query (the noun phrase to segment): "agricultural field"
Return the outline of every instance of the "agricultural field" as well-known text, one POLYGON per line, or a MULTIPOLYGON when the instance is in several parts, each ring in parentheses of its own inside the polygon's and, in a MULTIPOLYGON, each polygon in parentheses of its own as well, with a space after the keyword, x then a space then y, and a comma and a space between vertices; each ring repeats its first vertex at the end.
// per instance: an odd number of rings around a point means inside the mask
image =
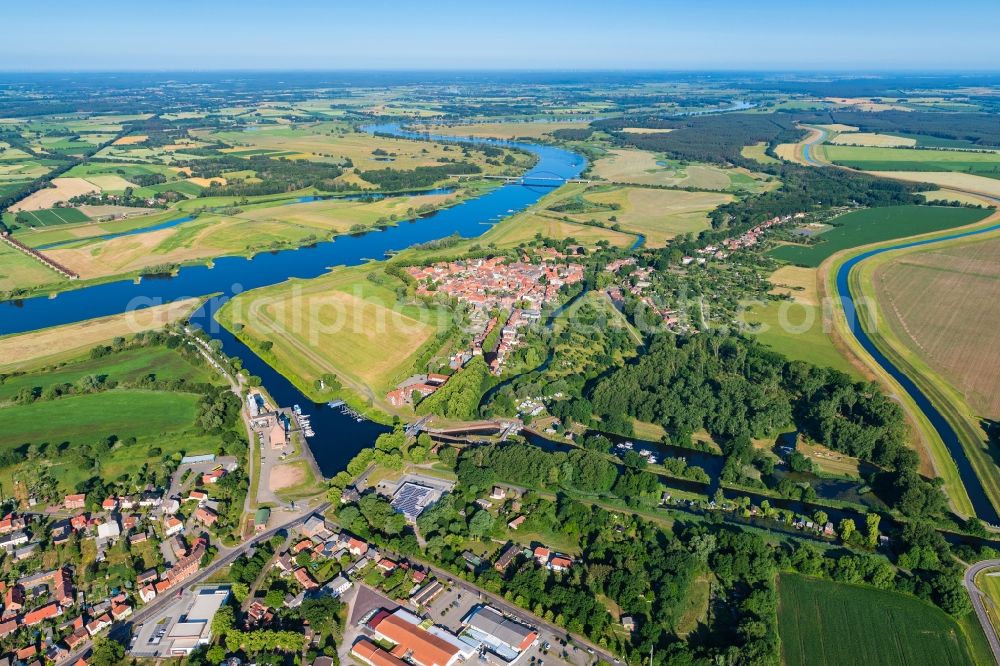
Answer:
POLYGON ((778 629, 781 641, 783 662, 788 666, 868 666, 872 664, 883 666, 947 665, 962 666, 985 663, 981 659, 989 652, 978 626, 967 625, 978 633, 970 638, 962 626, 941 610, 916 598, 878 589, 810 578, 793 574, 780 574, 779 579, 778 629))
POLYGON ((45 251, 48 256, 78 273, 83 280, 130 273, 153 266, 194 262, 229 255, 252 255, 262 251, 299 246, 319 239, 312 229, 273 221, 252 221, 234 217, 222 217, 209 214, 173 227, 158 229, 143 233, 112 238, 87 240, 59 246, 45 251))
POLYGON ((0 373, 20 372, 37 366, 50 364, 83 354, 98 344, 111 342, 115 337, 126 337, 141 331, 156 330, 188 317, 200 303, 200 299, 186 299, 172 303, 121 314, 25 333, 0 337, 0 373))
POLYGON ((748 326, 751 333, 763 343, 791 359, 806 361, 821 366, 829 367, 857 376, 857 371, 834 345, 829 334, 832 324, 826 318, 818 293, 816 269, 785 265, 770 276, 769 281, 776 286, 771 293, 787 295, 792 299, 751 303, 743 316, 743 322, 748 326))
POLYGON ((628 247, 635 243, 638 238, 634 235, 620 232, 610 229, 570 222, 545 214, 528 212, 520 214, 496 224, 479 238, 483 244, 494 243, 499 247, 512 247, 534 240, 537 235, 554 239, 573 239, 581 245, 593 246, 603 240, 617 247, 628 247))
MULTIPOLYGON (((7 363, 3 366, 5 374, 10 373, 0 385, 0 404, 14 401, 19 391, 36 387, 44 388, 57 384, 75 384, 88 375, 102 375, 115 382, 135 382, 151 375, 162 381, 181 379, 189 381, 210 383, 213 379, 205 369, 196 366, 174 351, 165 347, 134 348, 116 352, 110 356, 99 358, 90 358, 87 352, 98 344, 111 343, 113 339, 104 337, 82 351, 78 350, 62 360, 54 359, 49 355, 40 355, 31 359, 28 371, 21 367, 12 371, 7 363)), ((122 331, 124 337, 138 331, 122 331)), ((40 339, 51 340, 51 336, 44 336, 40 339)), ((25 336, 38 335, 30 333, 25 336)), ((0 344, 7 339, 2 338, 0 344)))
POLYGON ((873 275, 875 293, 886 321, 898 338, 924 362, 959 391, 977 414, 990 419, 1000 419, 1000 272, 1000 239, 994 237, 986 240, 967 241, 931 251, 911 252, 894 258, 877 268, 873 275))
POLYGON ((235 298, 219 313, 219 319, 229 330, 235 330, 257 350, 264 341, 274 345, 264 356, 298 385, 311 388, 316 380, 329 373, 361 395, 380 403, 387 390, 409 374, 420 348, 450 323, 450 315, 443 309, 416 304, 399 304, 393 288, 380 285, 366 278, 372 269, 365 267, 337 268, 328 275, 309 281, 294 281, 250 292, 235 298))
POLYGON ((932 150, 876 147, 825 145, 824 149, 827 159, 833 163, 861 170, 874 171, 928 171, 932 172, 949 171, 958 172, 1000 179, 1000 153, 983 151, 932 150))
POLYGON ((181 213, 159 211, 155 209, 117 207, 109 206, 81 206, 78 210, 95 221, 85 223, 40 227, 20 227, 14 231, 15 237, 27 246, 36 248, 95 237, 132 231, 182 217, 181 213), (108 221, 98 221, 106 214, 127 215, 127 218, 108 221))
POLYGON ((19 223, 23 223, 32 228, 39 228, 55 226, 66 224, 77 224, 90 221, 88 216, 77 208, 51 208, 53 209, 30 210, 21 211, 16 218, 19 223))
POLYGON ((594 162, 590 172, 596 178, 622 184, 652 185, 709 190, 732 190, 761 191, 765 186, 763 179, 744 169, 728 169, 706 164, 686 164, 646 151, 634 149, 614 149, 594 162))
POLYGON ((989 210, 927 206, 898 206, 859 210, 845 214, 830 221, 834 227, 816 236, 817 242, 811 245, 785 244, 775 248, 768 253, 774 258, 800 266, 817 267, 828 257, 841 250, 883 241, 907 237, 969 225, 980 221, 989 214, 989 210))
POLYGON ((560 202, 552 212, 579 222, 597 221, 608 226, 617 225, 623 231, 644 236, 649 247, 661 247, 670 239, 678 235, 688 233, 696 234, 711 227, 708 213, 720 205, 732 201, 733 197, 727 194, 704 192, 693 192, 631 187, 605 187, 599 186, 585 191, 573 199, 560 202))
POLYGON ((754 160, 762 164, 777 164, 781 161, 766 154, 767 144, 762 142, 756 144, 743 147, 740 154, 745 158, 754 160))
POLYGON ((451 194, 434 194, 403 197, 391 197, 376 201, 345 200, 331 199, 291 204, 248 206, 234 216, 244 220, 275 221, 337 233, 345 233, 357 227, 370 228, 380 223, 388 223, 415 217, 418 209, 440 208, 454 202, 455 196, 451 194))
POLYGON ((582 129, 588 127, 588 122, 555 122, 493 122, 458 125, 434 125, 430 132, 437 134, 461 137, 466 136, 503 139, 514 139, 522 137, 536 139, 548 137, 552 132, 563 129, 582 129))
POLYGON ((79 195, 100 191, 98 187, 81 178, 67 177, 51 179, 54 187, 40 189, 8 209, 15 213, 22 211, 33 211, 53 208, 56 204, 68 202, 72 198, 79 195))
POLYGON ((924 196, 928 202, 940 201, 953 202, 964 205, 981 206, 988 206, 993 205, 991 201, 983 196, 955 190, 945 189, 937 189, 917 193, 924 196))
POLYGON ((943 171, 939 172, 917 171, 871 171, 867 173, 882 177, 921 183, 930 183, 945 188, 950 187, 991 197, 1000 197, 1000 182, 995 178, 961 172, 955 172, 943 171))
POLYGON ((466 161, 477 163, 487 171, 497 172, 501 170, 486 163, 478 151, 465 152, 461 147, 422 141, 374 136, 370 133, 355 131, 343 123, 324 122, 291 126, 264 126, 249 128, 244 131, 225 131, 194 135, 233 146, 223 152, 230 155, 241 156, 264 155, 342 164, 349 160, 353 167, 363 171, 390 168, 397 170, 411 170, 417 167, 441 166, 443 160, 466 161))
POLYGON ((888 134, 861 132, 842 132, 828 140, 828 143, 836 145, 878 147, 913 147, 917 145, 917 139, 910 137, 904 137, 888 134))

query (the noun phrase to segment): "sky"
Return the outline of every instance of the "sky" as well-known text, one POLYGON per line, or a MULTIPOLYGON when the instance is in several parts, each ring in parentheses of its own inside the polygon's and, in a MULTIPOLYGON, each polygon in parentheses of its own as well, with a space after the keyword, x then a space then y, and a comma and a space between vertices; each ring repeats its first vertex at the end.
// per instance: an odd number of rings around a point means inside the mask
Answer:
POLYGON ((834 71, 1000 71, 1000 0, 836 0, 648 0, 493 0, 428 0, 349 2, 338 0, 102 0, 96 3, 62 0, 5 3, 0 16, 6 29, 0 42, 0 71, 252 70, 425 69, 586 69, 834 71))

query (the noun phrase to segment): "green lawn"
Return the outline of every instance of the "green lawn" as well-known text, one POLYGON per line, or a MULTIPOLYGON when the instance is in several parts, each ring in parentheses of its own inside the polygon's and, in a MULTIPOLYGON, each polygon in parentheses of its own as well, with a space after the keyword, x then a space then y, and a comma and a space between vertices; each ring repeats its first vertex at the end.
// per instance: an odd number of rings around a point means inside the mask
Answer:
POLYGON ((779 260, 802 266, 817 267, 828 257, 841 250, 883 241, 913 236, 973 224, 989 215, 989 210, 928 206, 896 206, 860 210, 845 214, 831 221, 833 228, 817 236, 817 243, 812 245, 783 245, 771 250, 769 254, 779 260))
POLYGON ((192 383, 217 383, 217 378, 207 370, 190 362, 178 352, 162 347, 145 347, 121 351, 99 359, 86 357, 57 366, 7 377, 0 385, 0 447, 20 447, 26 444, 49 444, 41 455, 0 469, 0 489, 9 490, 20 480, 39 477, 43 470, 56 482, 62 492, 69 492, 79 483, 97 475, 110 482, 148 465, 157 465, 162 457, 179 453, 200 454, 217 452, 220 445, 219 437, 204 434, 196 422, 201 395, 197 393, 119 388, 97 393, 77 395, 23 405, 5 402, 23 388, 45 388, 58 383, 74 383, 85 375, 105 375, 108 381, 135 381, 152 374, 159 380, 184 379, 192 383), (101 457, 98 465, 80 455, 83 447, 115 434, 121 441, 135 436, 137 443, 128 446, 122 441, 101 457))
POLYGON ((935 666, 985 664, 989 654, 981 633, 971 639, 955 620, 936 607, 910 596, 863 586, 839 583, 783 573, 779 578, 778 628, 781 641, 783 662, 788 666, 848 666, 853 665, 906 666, 931 665, 935 666))

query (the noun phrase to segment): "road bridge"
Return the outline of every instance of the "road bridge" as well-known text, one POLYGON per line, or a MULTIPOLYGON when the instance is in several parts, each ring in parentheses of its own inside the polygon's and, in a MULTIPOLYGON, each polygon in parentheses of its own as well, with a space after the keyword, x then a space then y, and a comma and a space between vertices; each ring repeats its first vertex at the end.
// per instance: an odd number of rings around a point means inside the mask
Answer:
POLYGON ((500 180, 507 184, 512 184, 542 187, 558 187, 568 183, 580 183, 589 184, 592 180, 579 178, 565 178, 557 176, 534 176, 530 175, 516 176, 492 175, 470 174, 449 174, 448 177, 459 181, 484 179, 489 180, 500 180))

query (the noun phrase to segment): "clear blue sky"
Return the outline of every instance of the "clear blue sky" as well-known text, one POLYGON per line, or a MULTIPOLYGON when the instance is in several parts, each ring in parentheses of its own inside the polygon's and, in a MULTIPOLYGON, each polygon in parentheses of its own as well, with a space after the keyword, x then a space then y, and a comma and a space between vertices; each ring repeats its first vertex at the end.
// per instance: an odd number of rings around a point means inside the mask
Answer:
POLYGON ((99 0, 38 0, 3 3, 0 70, 418 69, 650 69, 903 70, 1000 70, 1000 0, 843 0, 820 2, 816 0, 535 0, 464 0, 373 0, 369 2, 334 0, 99 0))

